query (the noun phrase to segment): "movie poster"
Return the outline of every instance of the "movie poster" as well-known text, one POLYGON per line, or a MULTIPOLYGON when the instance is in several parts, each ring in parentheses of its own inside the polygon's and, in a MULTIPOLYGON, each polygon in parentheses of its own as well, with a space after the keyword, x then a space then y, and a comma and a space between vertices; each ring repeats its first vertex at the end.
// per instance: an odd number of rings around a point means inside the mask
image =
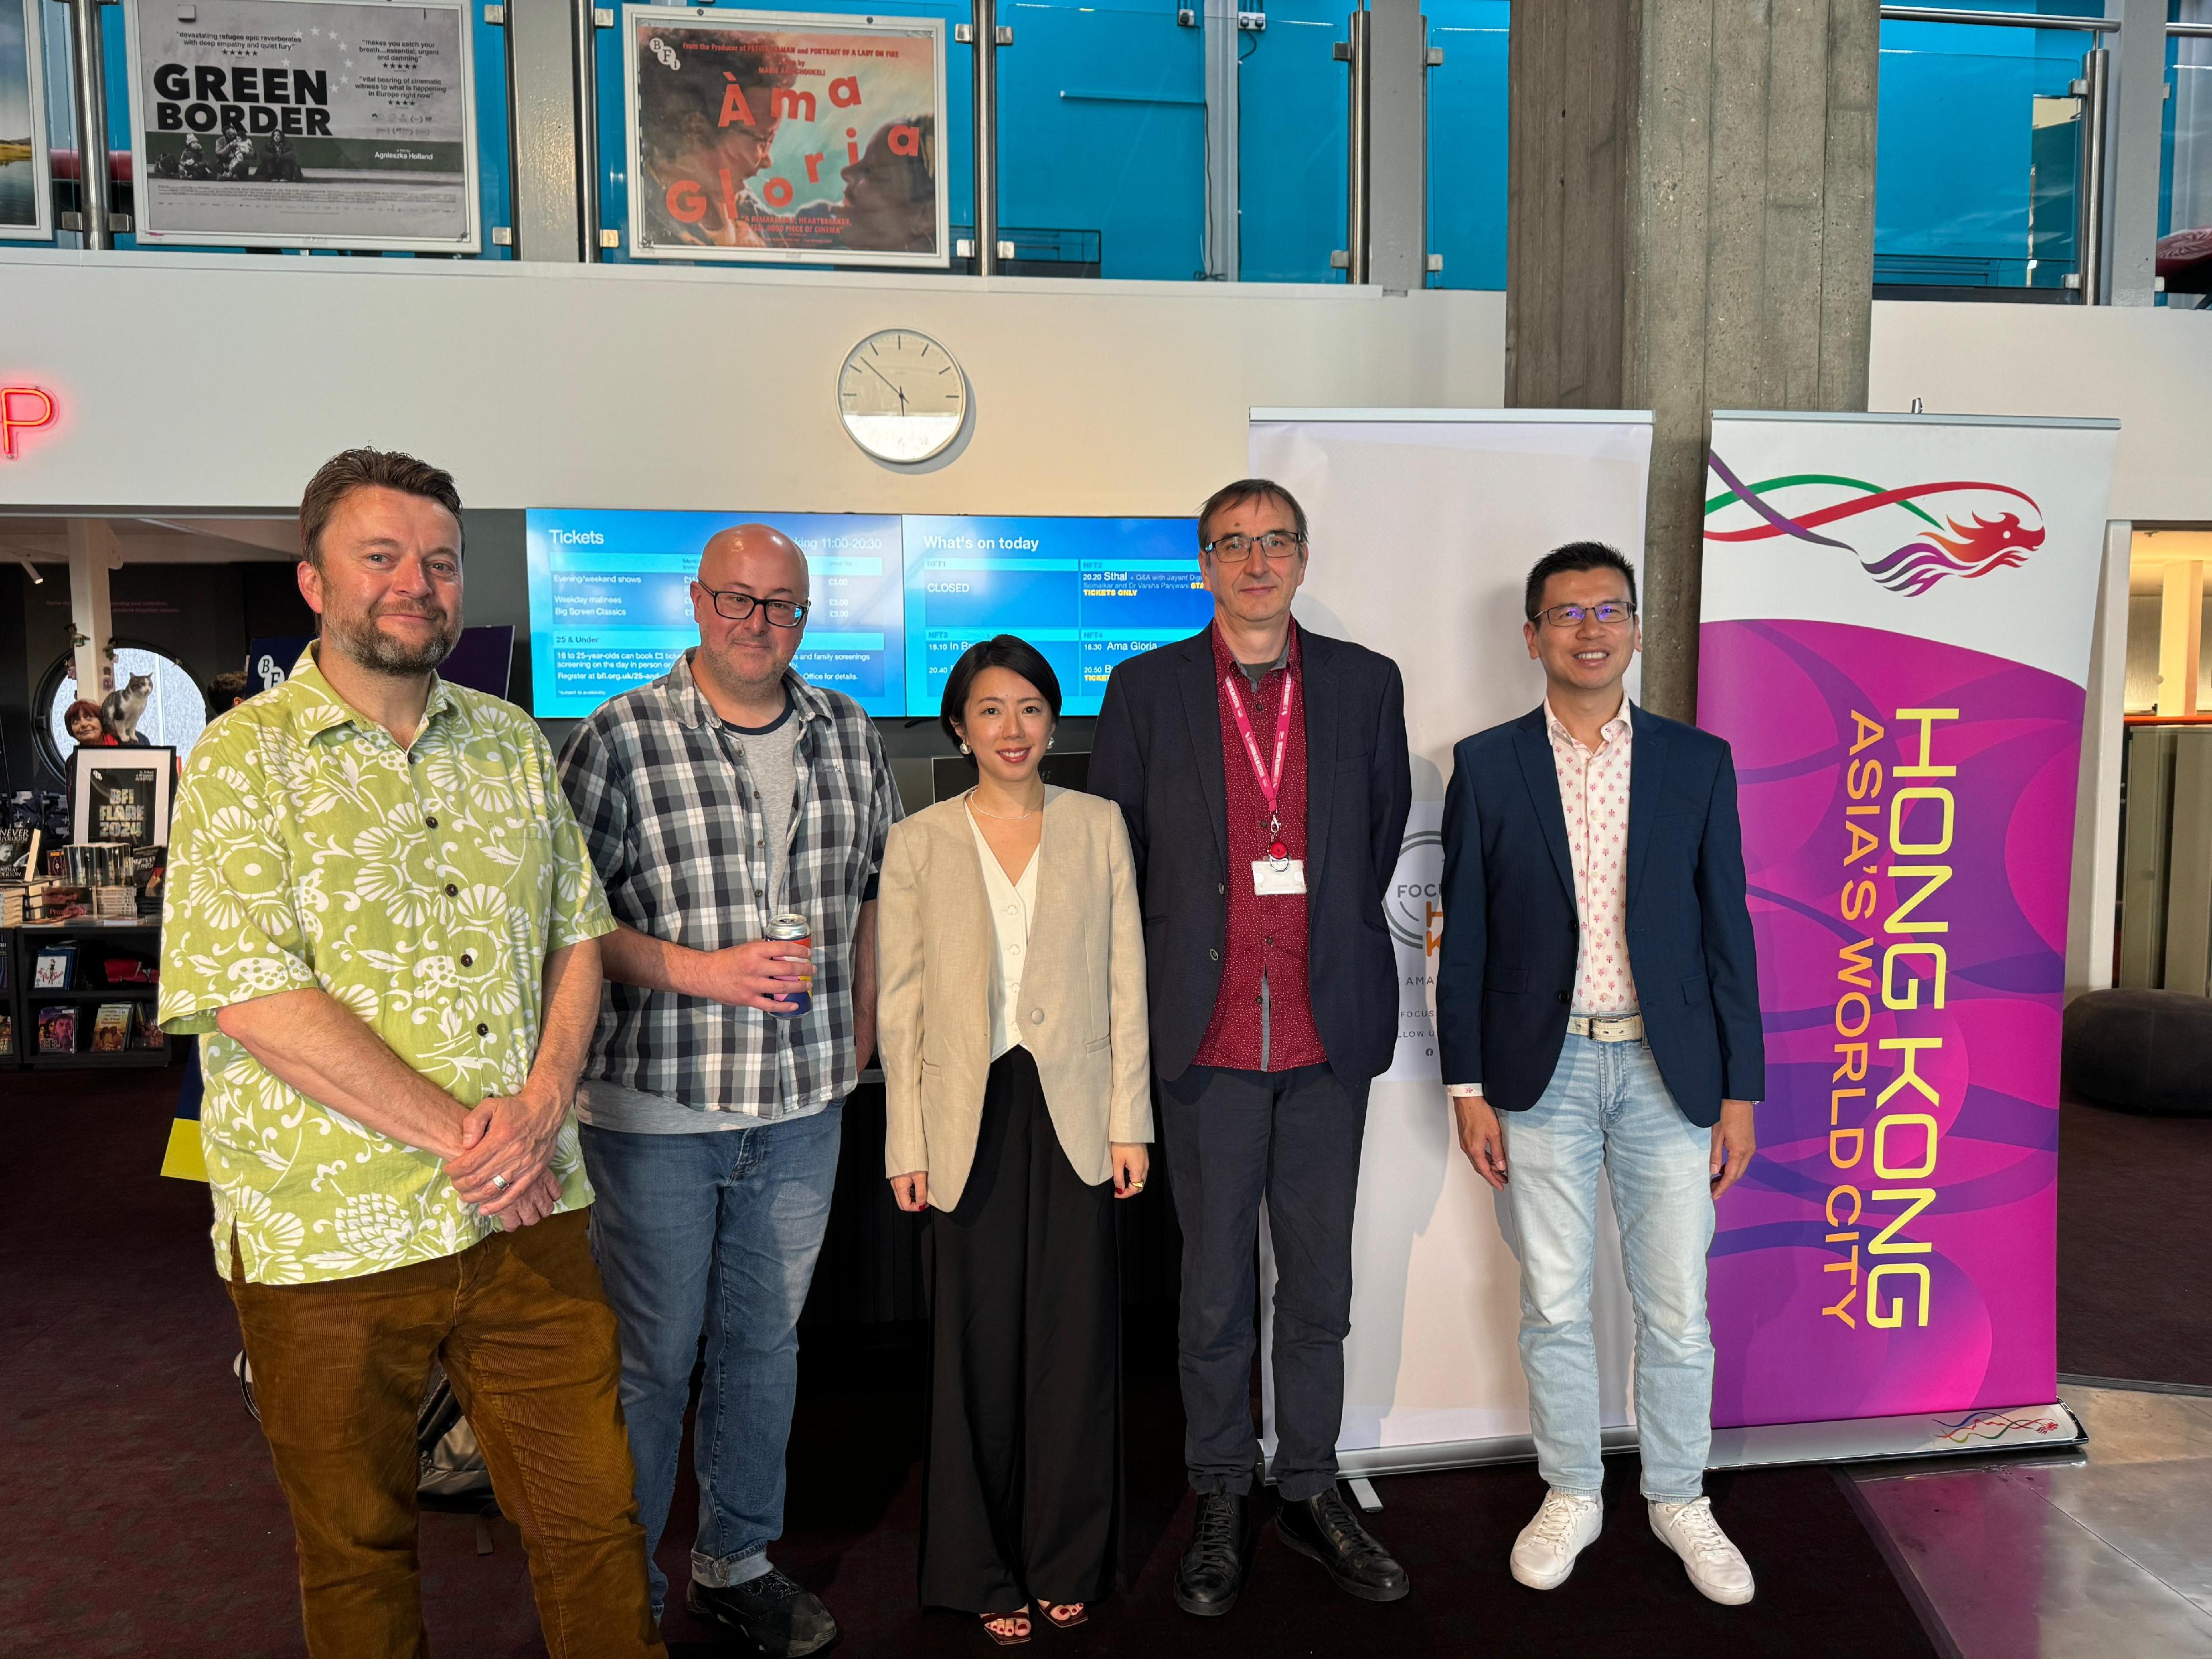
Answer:
POLYGON ((81 842, 118 842, 134 848, 166 844, 171 807, 171 787, 175 764, 175 750, 164 746, 118 748, 82 747, 72 755, 72 840, 81 842))
POLYGON ((945 267, 950 258, 946 180, 944 175, 945 31, 939 20, 866 20, 799 14, 754 13, 725 18, 634 4, 624 9, 632 257, 641 258, 945 267))
POLYGON ((40 29, 40 0, 0 0, 0 240, 46 240, 52 236, 49 153, 43 94, 43 63, 40 29))
POLYGON ((207 244, 456 252, 478 252, 472 73, 467 11, 459 4, 385 5, 344 0, 126 0, 133 96, 137 235, 141 244, 207 244))

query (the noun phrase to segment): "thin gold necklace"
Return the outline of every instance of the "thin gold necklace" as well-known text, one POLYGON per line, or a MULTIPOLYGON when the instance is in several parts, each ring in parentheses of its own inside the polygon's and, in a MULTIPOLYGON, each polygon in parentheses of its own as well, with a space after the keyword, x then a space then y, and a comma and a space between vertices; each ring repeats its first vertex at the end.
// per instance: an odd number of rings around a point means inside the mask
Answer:
POLYGON ((1037 808, 1018 815, 1006 815, 993 813, 975 806, 974 803, 975 791, 971 788, 967 799, 967 805, 969 811, 980 816, 1000 821, 1022 821, 1043 811, 1042 804, 1037 808))

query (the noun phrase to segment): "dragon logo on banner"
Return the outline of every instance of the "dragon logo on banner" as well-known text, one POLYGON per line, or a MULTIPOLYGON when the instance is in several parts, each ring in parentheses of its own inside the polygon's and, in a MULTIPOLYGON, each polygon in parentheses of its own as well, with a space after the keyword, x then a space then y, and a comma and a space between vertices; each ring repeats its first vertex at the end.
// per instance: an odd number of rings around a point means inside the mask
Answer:
POLYGON ((1710 466, 1728 488, 1705 501, 1706 540, 1721 543, 1753 543, 1784 537, 1850 552, 1882 587, 1911 598, 1923 595, 1948 577, 1971 579, 2021 565, 2045 538, 2042 512, 2032 496, 2002 484, 1960 481, 1928 483, 1889 489, 1862 480, 1820 473, 1793 474, 1747 484, 1715 453, 1709 454, 1710 466), (1740 520, 1747 508, 1755 522, 1713 528, 1717 514, 1740 520), (1818 532, 1830 526, 1846 526, 1855 542, 1818 532))

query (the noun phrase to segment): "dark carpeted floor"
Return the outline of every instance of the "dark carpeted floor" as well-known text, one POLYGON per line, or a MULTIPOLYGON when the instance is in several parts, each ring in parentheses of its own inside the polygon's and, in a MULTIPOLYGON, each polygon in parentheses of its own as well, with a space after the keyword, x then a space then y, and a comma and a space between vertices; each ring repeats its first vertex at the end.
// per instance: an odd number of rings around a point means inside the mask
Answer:
POLYGON ((2058 1200, 2057 1358, 2062 1374, 2212 1387, 2212 1119, 2137 1116, 2070 1100, 2063 1106, 2058 1200))
MULTIPOLYGON (((247 1659, 301 1652, 289 1520, 261 1440, 228 1376, 236 1328, 208 1250, 204 1190, 156 1176, 177 1073, 0 1077, 15 1187, 0 1231, 0 1655, 247 1659)), ((1128 1342, 1128 1591, 1103 1604, 1085 1632, 1038 1632, 1039 1650, 1169 1656, 1344 1652, 1849 1656, 1934 1652, 1832 1474, 1821 1469, 1746 1473, 1714 1480, 1717 1507, 1761 1576, 1757 1601, 1727 1610, 1701 1601, 1645 1526, 1631 1462, 1609 1459, 1610 1527, 1564 1590, 1542 1597, 1510 1582, 1504 1557, 1540 1492, 1527 1467, 1388 1479, 1376 1528, 1412 1570, 1416 1591, 1406 1602, 1380 1608, 1346 1598, 1269 1534, 1243 1603, 1226 1621, 1200 1623, 1175 1610, 1168 1589, 1188 1521, 1170 1335, 1157 1322, 1133 1322, 1128 1342)), ((830 1602, 851 1655, 982 1654, 988 1647, 970 1620, 915 1608, 915 1541, 919 1508, 920 1352, 913 1327, 811 1340, 793 1437, 788 1528, 776 1559, 830 1602)), ((512 1659, 542 1654, 518 1535, 501 1522, 494 1554, 477 1556, 472 1522, 426 1515, 422 1528, 426 1613, 437 1651, 512 1659)), ((678 1604, 666 1630, 678 1659, 733 1651, 691 1622, 678 1604)), ((696 1497, 686 1480, 661 1559, 680 1583, 696 1497)))

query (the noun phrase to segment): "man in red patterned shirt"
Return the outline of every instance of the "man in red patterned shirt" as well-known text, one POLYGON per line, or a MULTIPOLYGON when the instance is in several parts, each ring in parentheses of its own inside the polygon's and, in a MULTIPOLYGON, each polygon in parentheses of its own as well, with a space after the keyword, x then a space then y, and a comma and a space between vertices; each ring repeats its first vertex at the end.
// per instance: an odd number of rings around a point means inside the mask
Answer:
POLYGON ((1197 1615, 1226 1614, 1241 1592, 1253 1542, 1256 1441, 1248 1393, 1255 1339, 1254 1255, 1263 1197, 1276 1257, 1273 1352, 1280 1537, 1362 1600, 1396 1601, 1410 1589, 1406 1571, 1362 1526, 1339 1492, 1334 1449, 1343 1411, 1343 1341, 1350 1324, 1352 1224, 1369 1084, 1393 1058, 1397 1017, 1396 965, 1382 912, 1411 800, 1401 678, 1395 663, 1361 647, 1299 629, 1290 612, 1309 558, 1306 514, 1279 483, 1246 478, 1217 491, 1199 514, 1200 572, 1215 599, 1215 618, 1202 635, 1123 661, 1111 675, 1093 742, 1089 787, 1123 807, 1143 900, 1152 1045, 1168 1159, 1184 1242, 1179 1341, 1189 1479, 1199 1497, 1196 1522, 1176 1579, 1177 1604, 1197 1615))

